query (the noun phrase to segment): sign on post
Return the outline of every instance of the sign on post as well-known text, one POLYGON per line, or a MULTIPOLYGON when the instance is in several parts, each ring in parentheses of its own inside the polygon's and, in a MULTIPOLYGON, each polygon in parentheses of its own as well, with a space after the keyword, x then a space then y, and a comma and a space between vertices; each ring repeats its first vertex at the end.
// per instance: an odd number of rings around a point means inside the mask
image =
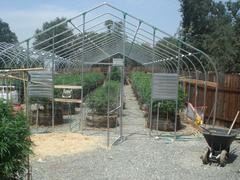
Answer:
POLYGON ((52 86, 53 84, 52 73, 47 71, 31 71, 33 72, 29 72, 30 78, 30 82, 28 87, 29 95, 29 96, 34 97, 43 97, 52 98, 53 94, 52 90, 53 92, 52 86))
POLYGON ((124 63, 122 62, 124 62, 122 58, 113 58, 113 66, 124 66, 124 63))
POLYGON ((162 73, 154 73, 152 79, 152 99, 155 100, 176 100, 178 95, 178 74, 162 73))

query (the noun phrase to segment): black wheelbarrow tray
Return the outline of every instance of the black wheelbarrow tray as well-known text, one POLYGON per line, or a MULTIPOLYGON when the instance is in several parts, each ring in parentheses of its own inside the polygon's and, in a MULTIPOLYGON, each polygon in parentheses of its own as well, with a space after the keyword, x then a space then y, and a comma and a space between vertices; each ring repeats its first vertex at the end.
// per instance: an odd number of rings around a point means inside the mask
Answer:
POLYGON ((222 167, 225 166, 229 157, 230 147, 232 143, 236 137, 238 131, 234 130, 233 129, 229 135, 228 132, 229 129, 225 128, 220 128, 216 127, 212 128, 206 128, 202 127, 203 130, 202 133, 208 145, 208 146, 201 157, 203 164, 207 164, 210 162, 218 162, 222 167))

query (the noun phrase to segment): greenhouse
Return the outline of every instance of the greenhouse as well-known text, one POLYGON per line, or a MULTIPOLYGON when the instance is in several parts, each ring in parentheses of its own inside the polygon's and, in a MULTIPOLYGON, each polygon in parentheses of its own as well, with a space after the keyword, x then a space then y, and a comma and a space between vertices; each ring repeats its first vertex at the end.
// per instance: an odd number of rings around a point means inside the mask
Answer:
MULTIPOLYGON (((1 80, 3 85, 8 86, 6 93, 12 93, 12 84, 18 92, 18 102, 23 104, 29 121, 37 127, 43 125, 53 129, 55 125, 67 122, 70 131, 87 130, 87 124, 94 126, 94 120, 90 120, 88 110, 97 111, 92 113, 103 115, 107 121, 100 126, 107 128, 118 126, 119 139, 124 139, 123 127, 124 87, 128 79, 132 82, 135 93, 139 96, 139 103, 146 105, 148 113, 147 125, 151 131, 159 128, 159 110, 163 110, 162 116, 169 115, 174 119, 174 129, 176 138, 178 111, 184 107, 184 103, 192 101, 193 107, 200 107, 203 120, 206 112, 214 124, 217 104, 217 91, 218 76, 215 65, 209 56, 200 50, 150 24, 108 4, 104 3, 96 7, 52 27, 47 30, 16 44, 0 43, 1 80), (207 87, 215 87, 214 104, 206 109, 207 87), (58 29, 64 26, 69 27, 66 31, 59 33, 58 29), (203 94, 197 93, 198 85, 204 88, 203 94), (213 78, 209 79, 209 71, 213 72, 213 78), (68 120, 63 119, 64 115, 70 116, 68 120), (114 77, 114 73, 118 73, 119 78, 114 77), (139 85, 146 83, 145 89, 139 85), (44 41, 35 41, 44 37, 44 41), (138 69, 145 73, 137 73, 138 69), (101 99, 102 95, 106 97, 101 99)), ((13 100, 8 94, 6 100, 13 100)))
MULTIPOLYGON (((237 70, 240 66, 232 67, 228 55, 224 56, 228 62, 222 62, 221 53, 222 43, 226 40, 225 36, 212 42, 209 34, 201 38, 183 25, 191 14, 187 1, 179 1, 183 20, 175 35, 171 35, 163 30, 108 3, 103 3, 79 14, 71 18, 56 18, 55 20, 43 23, 42 28, 36 30, 34 35, 20 42, 11 34, 10 40, 1 40, 4 31, 0 29, 0 179, 147 179, 216 179, 217 175, 223 179, 238 177, 239 171, 239 154, 236 150, 239 146, 239 103, 240 93, 239 74, 228 74, 220 69, 229 65, 228 70, 237 70), (208 50, 199 48, 204 46, 213 48, 208 50), (222 66, 218 63, 227 63, 222 66), (221 169, 217 166, 226 167, 221 169)), ((206 21, 210 21, 221 6, 221 2, 213 2, 213 14, 198 11, 193 17, 202 15, 206 21)), ((225 10, 234 9, 234 3, 225 3, 225 10)), ((7 27, 0 18, 0 25, 7 27)), ((229 28, 225 35, 231 32, 229 28)), ((201 4, 201 8, 208 8, 201 4)))

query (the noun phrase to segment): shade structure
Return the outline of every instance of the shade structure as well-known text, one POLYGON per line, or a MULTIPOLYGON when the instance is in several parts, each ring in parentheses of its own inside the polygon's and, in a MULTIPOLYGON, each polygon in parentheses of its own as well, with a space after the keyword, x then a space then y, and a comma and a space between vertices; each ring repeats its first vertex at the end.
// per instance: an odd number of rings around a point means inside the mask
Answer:
MULTIPOLYGON (((213 71, 216 75, 215 82, 218 82, 218 74, 214 63, 210 57, 202 51, 183 41, 181 36, 172 36, 159 28, 111 5, 107 3, 104 3, 99 5, 51 27, 19 43, 15 44, 0 43, 0 61, 1 71, 24 68, 43 68, 51 71, 66 70, 77 70, 81 68, 83 64, 91 66, 116 55, 121 55, 124 60, 127 58, 131 59, 146 67, 158 66, 162 68, 167 72, 174 72, 180 75, 186 75, 190 78, 198 80, 208 81, 207 71, 213 71), (63 31, 58 31, 62 27, 68 27, 63 31), (198 77, 198 72, 202 73, 204 77, 198 77)), ((213 118, 215 122, 217 98, 217 85, 215 91, 215 103, 213 109, 213 118)), ((204 105, 206 100, 206 90, 204 96, 204 105)), ((205 82, 204 87, 206 89, 206 84, 205 82)))

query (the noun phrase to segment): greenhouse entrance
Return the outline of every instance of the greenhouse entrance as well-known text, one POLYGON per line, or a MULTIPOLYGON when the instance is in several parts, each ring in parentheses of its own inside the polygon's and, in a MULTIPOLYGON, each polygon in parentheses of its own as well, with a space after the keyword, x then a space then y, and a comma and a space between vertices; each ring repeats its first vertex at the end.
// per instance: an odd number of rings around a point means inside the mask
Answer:
MULTIPOLYGON (((85 106, 80 123, 80 131, 87 134, 92 133, 102 135, 106 134, 107 138, 107 146, 114 144, 123 140, 123 119, 124 97, 124 58, 108 58, 110 59, 104 62, 93 63, 91 62, 85 62, 82 67, 82 69, 85 69, 84 72, 98 71, 104 74, 105 78, 101 85, 91 92, 86 96, 84 106, 85 106)), ((83 82, 84 84, 84 77, 83 82)))
MULTIPOLYGON (((16 87, 24 87, 24 92, 19 88, 17 88, 18 94, 21 94, 22 100, 14 103, 16 106, 20 105, 24 107, 33 133, 64 132, 74 132, 86 135, 99 136, 103 137, 105 145, 110 146, 137 135, 148 135, 155 137, 160 136, 168 131, 171 137, 176 139, 183 134, 185 126, 181 124, 186 118, 197 124, 209 122, 215 125, 218 87, 218 75, 215 65, 212 60, 207 54, 185 42, 179 37, 172 36, 158 28, 109 4, 104 3, 76 16, 61 22, 17 44, 0 43, 0 82, 2 86, 16 87), (153 80, 156 76, 162 77, 166 75, 175 77, 175 84, 171 84, 169 79, 163 79, 156 89, 152 87, 160 82, 153 80), (10 72, 22 69, 33 69, 25 72, 23 79, 20 73, 14 81, 10 72), (210 107, 206 107, 206 102, 209 98, 214 102, 210 107), (207 94, 207 87, 212 89, 214 96, 207 94), (174 96, 167 94, 174 89, 174 96), (31 71, 38 67, 39 71, 31 71), (202 92, 198 92, 198 88, 202 88, 202 92), (159 92, 161 98, 156 97, 159 92), (208 71, 212 71, 209 77, 208 71), (165 93, 161 94, 164 89, 165 93), (59 29, 67 29, 62 31, 59 29)), ((6 101, 13 99, 11 93, 7 92, 6 101)))

